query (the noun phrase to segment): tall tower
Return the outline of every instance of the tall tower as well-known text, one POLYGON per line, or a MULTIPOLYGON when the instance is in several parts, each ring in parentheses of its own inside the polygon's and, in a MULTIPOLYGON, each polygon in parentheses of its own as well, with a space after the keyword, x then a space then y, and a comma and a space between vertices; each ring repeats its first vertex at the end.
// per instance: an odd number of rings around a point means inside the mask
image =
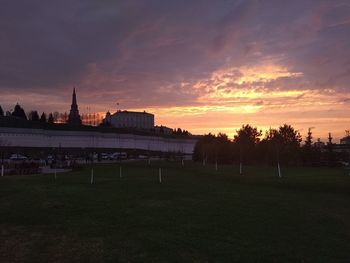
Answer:
POLYGON ((79 113, 76 96, 75 88, 73 89, 72 102, 71 107, 68 119, 68 124, 75 125, 81 125, 82 123, 79 113))

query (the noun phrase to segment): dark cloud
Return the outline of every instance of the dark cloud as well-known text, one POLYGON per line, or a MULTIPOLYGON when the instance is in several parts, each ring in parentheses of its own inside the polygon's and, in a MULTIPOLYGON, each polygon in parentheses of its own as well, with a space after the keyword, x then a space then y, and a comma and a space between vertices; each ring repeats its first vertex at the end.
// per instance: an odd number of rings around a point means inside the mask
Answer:
POLYGON ((118 42, 125 38, 138 23, 134 20, 125 20, 129 7, 121 4, 113 4, 109 1, 79 1, 75 0, 53 1, 23 1, 11 0, 2 2, 0 11, 1 29, 0 54, 1 58, 0 67, 0 84, 4 86, 17 87, 50 86, 75 80, 85 69, 86 65, 90 63, 95 63, 111 56, 118 56, 118 42))
POLYGON ((74 85, 78 85, 80 97, 85 103, 112 105, 116 100, 123 101, 125 106, 191 105, 196 103, 196 99, 202 95, 201 91, 193 89, 193 85, 201 81, 210 85, 213 72, 227 68, 235 68, 235 79, 241 75, 239 68, 274 63, 286 68, 291 72, 300 72, 304 75, 298 78, 282 77, 267 83, 225 84, 222 89, 242 88, 287 89, 323 89, 330 88, 343 92, 348 89, 350 64, 350 6, 347 1, 306 0, 287 1, 231 0, 166 1, 162 0, 138 1, 77 0, 45 1, 33 0, 29 1, 3 0, 0 9, 0 88, 4 90, 29 91, 40 93, 44 91, 61 96, 63 88, 65 92, 74 85))

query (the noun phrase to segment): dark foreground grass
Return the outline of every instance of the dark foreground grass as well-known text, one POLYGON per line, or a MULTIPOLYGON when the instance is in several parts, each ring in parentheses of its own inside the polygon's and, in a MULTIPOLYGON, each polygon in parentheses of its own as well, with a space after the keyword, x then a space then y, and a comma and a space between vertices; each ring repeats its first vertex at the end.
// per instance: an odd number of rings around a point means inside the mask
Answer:
POLYGON ((179 163, 155 163, 149 166, 145 163, 123 163, 123 178, 119 179, 119 168, 117 164, 95 166, 95 184, 91 186, 88 168, 81 171, 58 175, 56 182, 53 175, 17 176, 0 178, 0 262, 350 262, 350 178, 342 169, 292 168, 283 171, 283 179, 277 178, 275 169, 270 167, 248 167, 244 176, 238 176, 236 167, 220 167, 217 173, 212 166, 204 167, 189 163, 183 168, 179 163), (158 183, 158 166, 163 167, 163 184, 158 183))

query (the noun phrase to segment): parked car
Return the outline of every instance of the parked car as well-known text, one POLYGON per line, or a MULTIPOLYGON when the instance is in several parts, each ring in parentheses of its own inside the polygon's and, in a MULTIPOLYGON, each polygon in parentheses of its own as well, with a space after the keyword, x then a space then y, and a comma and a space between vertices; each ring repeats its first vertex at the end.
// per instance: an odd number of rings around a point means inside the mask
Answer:
POLYGON ((101 153, 101 159, 104 160, 111 160, 112 159, 110 155, 106 153, 101 153))
POLYGON ((25 156, 20 154, 12 154, 9 159, 15 161, 21 161, 28 160, 28 157, 25 156))
POLYGON ((127 153, 125 152, 116 152, 110 155, 110 157, 111 159, 116 160, 127 159, 127 153))

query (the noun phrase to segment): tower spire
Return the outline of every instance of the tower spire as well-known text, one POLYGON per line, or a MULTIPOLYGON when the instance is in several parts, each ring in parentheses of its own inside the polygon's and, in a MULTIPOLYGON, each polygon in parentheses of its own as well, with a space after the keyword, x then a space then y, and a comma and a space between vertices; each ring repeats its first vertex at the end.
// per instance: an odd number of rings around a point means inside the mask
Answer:
POLYGON ((75 86, 73 89, 72 101, 72 105, 77 105, 76 95, 75 86))
POLYGON ((82 123, 79 113, 77 102, 75 86, 73 89, 72 100, 72 102, 70 111, 68 119, 68 123, 74 125, 81 125, 82 123))

